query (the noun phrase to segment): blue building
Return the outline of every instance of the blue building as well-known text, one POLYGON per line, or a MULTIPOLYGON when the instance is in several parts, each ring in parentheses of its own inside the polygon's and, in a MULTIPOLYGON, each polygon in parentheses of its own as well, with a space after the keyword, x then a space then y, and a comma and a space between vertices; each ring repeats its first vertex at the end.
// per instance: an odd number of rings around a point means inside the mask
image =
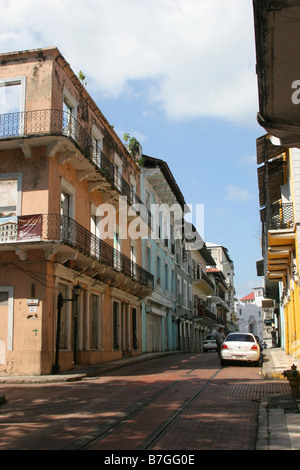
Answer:
POLYGON ((151 234, 142 239, 141 252, 142 266, 154 275, 154 292, 142 301, 142 348, 144 352, 162 351, 179 349, 180 321, 177 314, 176 307, 177 302, 175 243, 174 234, 176 219, 172 209, 184 211, 185 202, 182 194, 166 162, 143 154, 142 158, 143 162, 141 170, 140 183, 140 190, 141 198, 152 217, 151 234))

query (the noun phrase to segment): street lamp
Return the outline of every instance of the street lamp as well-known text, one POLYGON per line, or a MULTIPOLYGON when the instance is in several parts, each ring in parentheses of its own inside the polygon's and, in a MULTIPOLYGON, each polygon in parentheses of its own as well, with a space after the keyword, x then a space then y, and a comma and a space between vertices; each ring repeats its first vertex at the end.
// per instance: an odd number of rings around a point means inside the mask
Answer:
POLYGON ((56 341, 55 362, 55 363, 52 367, 52 374, 55 374, 60 372, 59 360, 59 352, 60 334, 61 312, 63 306, 65 302, 71 301, 72 302, 77 301, 78 298, 80 294, 81 287, 78 282, 77 284, 73 289, 73 298, 71 299, 64 299, 62 294, 60 293, 58 294, 57 301, 57 322, 56 341))

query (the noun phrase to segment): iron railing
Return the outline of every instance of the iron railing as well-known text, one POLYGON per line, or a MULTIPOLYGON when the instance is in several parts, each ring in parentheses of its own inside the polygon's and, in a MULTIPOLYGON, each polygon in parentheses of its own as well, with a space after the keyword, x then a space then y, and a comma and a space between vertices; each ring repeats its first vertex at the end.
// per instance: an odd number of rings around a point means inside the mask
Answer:
POLYGON ((154 288, 154 276, 122 253, 98 237, 69 217, 61 215, 43 214, 45 215, 38 215, 17 217, 15 222, 12 220, 2 224, 0 218, 0 244, 24 241, 55 241, 70 246, 83 254, 92 258, 122 273, 143 285, 154 288))
POLYGON ((198 303, 196 303, 196 304, 194 307, 194 319, 201 318, 208 318, 211 320, 216 321, 217 319, 216 314, 215 314, 209 310, 208 309, 207 307, 202 304, 198 303))
POLYGON ((130 205, 139 204, 144 212, 149 224, 151 224, 151 218, 149 213, 143 203, 130 184, 125 180, 116 167, 97 145, 97 143, 70 113, 62 110, 47 109, 45 110, 38 110, 0 114, 0 139, 6 139, 23 138, 48 135, 55 136, 64 136, 69 138, 80 151, 96 168, 112 186, 116 190, 126 197, 130 205))
POLYGON ((278 202, 271 204, 271 215, 269 223, 269 230, 274 230, 293 229, 294 227, 293 203, 283 203, 279 200, 278 202))
POLYGON ((193 280, 203 280, 214 290, 215 287, 213 283, 202 269, 198 266, 195 268, 193 268, 193 280))

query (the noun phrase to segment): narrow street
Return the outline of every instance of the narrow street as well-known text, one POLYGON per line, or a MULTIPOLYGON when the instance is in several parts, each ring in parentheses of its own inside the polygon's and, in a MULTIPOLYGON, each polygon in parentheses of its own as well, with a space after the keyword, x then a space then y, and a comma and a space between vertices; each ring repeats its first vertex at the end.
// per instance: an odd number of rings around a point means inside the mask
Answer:
POLYGON ((221 368, 216 352, 204 354, 191 353, 168 356, 143 363, 131 365, 98 377, 87 378, 82 381, 51 384, 6 385, 0 388, 0 393, 6 396, 7 402, 1 405, 0 424, 0 450, 103 450, 126 451, 149 450, 153 452, 166 451, 231 450, 254 450, 256 442, 257 420, 260 399, 264 396, 279 393, 287 393, 287 383, 280 381, 262 379, 260 367, 241 365, 221 368))

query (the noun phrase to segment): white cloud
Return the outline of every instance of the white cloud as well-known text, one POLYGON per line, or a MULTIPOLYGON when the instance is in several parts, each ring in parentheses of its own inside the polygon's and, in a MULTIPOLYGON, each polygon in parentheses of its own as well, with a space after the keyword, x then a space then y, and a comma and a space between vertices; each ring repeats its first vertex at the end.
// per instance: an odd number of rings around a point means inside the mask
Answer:
POLYGON ((83 70, 87 77, 89 89, 93 95, 97 89, 111 97, 130 92, 130 81, 147 79, 153 85, 144 91, 149 99, 165 111, 168 117, 175 119, 188 119, 204 116, 226 118, 236 122, 244 122, 248 119, 256 121, 257 101, 252 4, 251 0, 74 0, 54 0, 48 3, 37 0, 17 0, 11 1, 2 0, 0 46, 2 52, 40 47, 57 46, 75 72, 83 70))
POLYGON ((232 185, 229 185, 225 188, 227 193, 226 195, 226 199, 230 201, 241 202, 247 201, 253 198, 252 194, 249 191, 244 188, 232 185))
POLYGON ((238 158, 238 163, 239 163, 244 166, 253 167, 256 169, 256 163, 257 159, 256 155, 245 155, 238 158))

